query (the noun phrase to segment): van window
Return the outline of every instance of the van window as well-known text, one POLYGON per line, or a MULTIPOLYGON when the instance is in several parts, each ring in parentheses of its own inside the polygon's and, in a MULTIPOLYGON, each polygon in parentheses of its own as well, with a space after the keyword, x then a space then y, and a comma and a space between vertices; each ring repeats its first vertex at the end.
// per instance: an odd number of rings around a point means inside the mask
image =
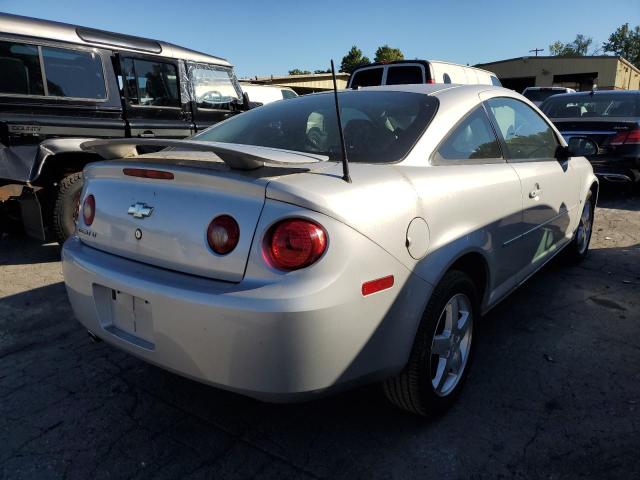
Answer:
POLYGON ((38 52, 38 47, 26 44, 7 42, 0 42, 0 80, 0 93, 26 95, 44 95, 44 90, 38 52))
POLYGON ((96 53, 49 47, 41 47, 48 93, 49 96, 82 98, 101 99, 106 98, 106 92, 101 59, 96 53))
POLYGON ((197 65, 190 70, 195 93, 196 102, 199 108, 218 108, 234 100, 240 99, 235 87, 232 78, 233 74, 230 69, 222 67, 217 67, 210 65, 197 65))
POLYGON ((383 67, 377 67, 375 68, 369 68, 357 71, 353 75, 351 83, 351 88, 363 87, 370 86, 378 86, 382 84, 383 67))
POLYGON ((386 84, 389 85, 412 84, 417 84, 424 83, 422 68, 416 65, 410 65, 408 66, 405 65, 401 66, 392 66, 388 67, 386 84))
POLYGON ((138 59, 125 58, 123 62, 123 72, 128 99, 130 105, 149 106, 180 107, 180 102, 178 93, 177 72, 176 67, 172 64, 138 59))

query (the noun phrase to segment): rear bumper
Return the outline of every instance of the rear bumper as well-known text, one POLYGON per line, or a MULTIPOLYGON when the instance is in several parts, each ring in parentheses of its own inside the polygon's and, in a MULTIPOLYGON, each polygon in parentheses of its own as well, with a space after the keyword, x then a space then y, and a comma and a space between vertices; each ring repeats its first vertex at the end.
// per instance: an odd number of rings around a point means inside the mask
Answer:
MULTIPOLYGON (((290 285, 267 285, 254 282, 227 283, 160 269, 101 252, 83 244, 76 238, 71 238, 63 248, 63 271, 70 301, 77 319, 98 337, 148 362, 198 381, 267 401, 298 401, 356 383, 375 380, 398 372, 406 362, 421 313, 431 291, 430 285, 409 272, 385 252, 375 260, 396 277, 396 285, 391 289, 363 298, 359 291, 361 285, 345 286, 344 277, 355 264, 347 266, 347 271, 323 285, 310 287, 299 281, 290 285), (103 292, 121 291, 149 302, 152 326, 143 340, 114 328, 114 314, 108 305, 110 297, 103 292)), ((362 255, 370 264, 372 256, 362 255)))
POLYGON ((594 158, 588 158, 593 167, 594 172, 599 178, 612 183, 631 183, 640 182, 640 159, 636 158, 614 157, 598 157, 594 158))

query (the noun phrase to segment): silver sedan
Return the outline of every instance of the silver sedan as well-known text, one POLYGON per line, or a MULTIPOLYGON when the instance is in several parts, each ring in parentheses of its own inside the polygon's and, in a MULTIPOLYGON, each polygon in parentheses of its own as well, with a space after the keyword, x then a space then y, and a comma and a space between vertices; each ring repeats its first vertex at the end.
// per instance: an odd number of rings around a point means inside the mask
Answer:
POLYGON ((482 316, 560 252, 576 261, 587 255, 599 183, 578 147, 589 144, 586 138, 568 146, 553 125, 527 99, 509 90, 491 86, 401 85, 340 92, 339 97, 347 164, 344 159, 333 94, 316 94, 264 106, 233 117, 185 141, 131 139, 89 142, 83 146, 109 160, 87 166, 76 235, 64 244, 63 265, 66 285, 76 317, 92 334, 151 363, 211 385, 269 401, 296 401, 363 383, 382 381, 389 400, 400 407, 423 416, 443 412, 459 394, 473 358, 475 329, 482 316), (135 147, 142 144, 169 147, 159 152, 138 155, 135 147))

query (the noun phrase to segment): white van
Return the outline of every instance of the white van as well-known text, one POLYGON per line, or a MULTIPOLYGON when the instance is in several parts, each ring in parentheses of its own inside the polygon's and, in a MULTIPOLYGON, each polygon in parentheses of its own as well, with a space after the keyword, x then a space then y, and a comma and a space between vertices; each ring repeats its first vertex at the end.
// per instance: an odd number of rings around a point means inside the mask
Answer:
POLYGON ((403 60, 384 63, 373 63, 356 68, 349 77, 348 88, 355 88, 368 86, 433 83, 472 84, 481 84, 501 86, 500 81, 494 73, 486 70, 442 61, 422 60, 403 60))
POLYGON ((291 88, 278 86, 249 84, 241 82, 240 83, 241 88, 244 93, 247 93, 250 102, 254 104, 258 103, 262 105, 276 101, 286 99, 293 98, 299 96, 291 88))

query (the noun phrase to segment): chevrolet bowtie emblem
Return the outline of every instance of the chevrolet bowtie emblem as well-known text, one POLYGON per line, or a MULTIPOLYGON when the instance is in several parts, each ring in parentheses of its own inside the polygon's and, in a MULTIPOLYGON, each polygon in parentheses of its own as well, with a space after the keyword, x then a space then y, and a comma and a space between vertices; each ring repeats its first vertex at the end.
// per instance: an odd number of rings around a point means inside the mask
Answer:
POLYGON ((149 206, 144 203, 136 203, 131 205, 128 210, 128 214, 131 215, 135 218, 140 218, 149 217, 152 213, 154 208, 149 206))

